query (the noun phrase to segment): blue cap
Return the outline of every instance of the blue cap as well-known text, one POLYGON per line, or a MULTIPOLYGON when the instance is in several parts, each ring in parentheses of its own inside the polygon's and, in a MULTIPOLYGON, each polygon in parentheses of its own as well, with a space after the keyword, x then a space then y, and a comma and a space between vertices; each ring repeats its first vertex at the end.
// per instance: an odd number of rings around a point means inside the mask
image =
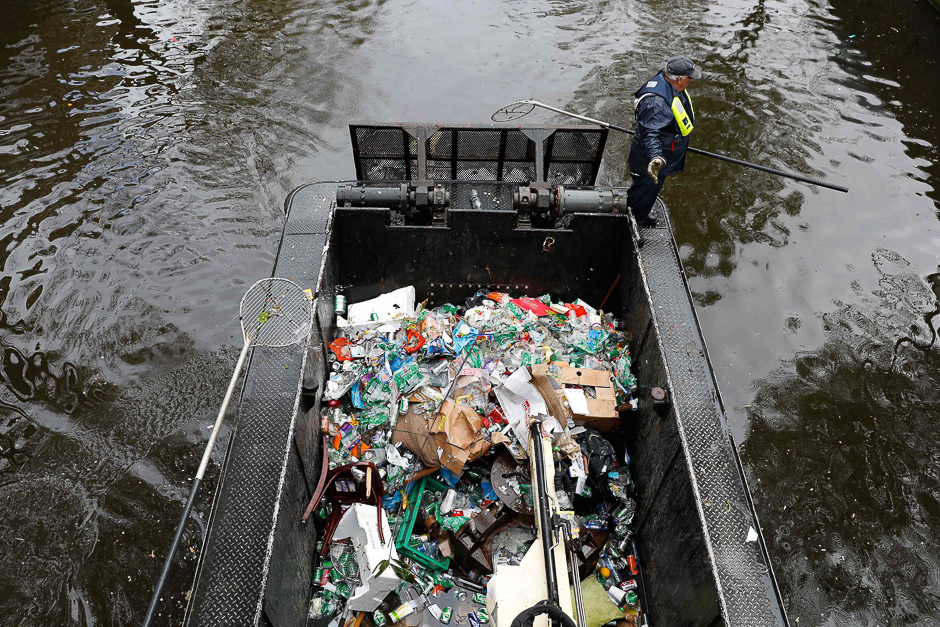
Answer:
POLYGON ((670 73, 677 76, 685 76, 695 80, 702 78, 702 73, 689 58, 682 56, 678 56, 669 60, 666 65, 666 70, 670 73))

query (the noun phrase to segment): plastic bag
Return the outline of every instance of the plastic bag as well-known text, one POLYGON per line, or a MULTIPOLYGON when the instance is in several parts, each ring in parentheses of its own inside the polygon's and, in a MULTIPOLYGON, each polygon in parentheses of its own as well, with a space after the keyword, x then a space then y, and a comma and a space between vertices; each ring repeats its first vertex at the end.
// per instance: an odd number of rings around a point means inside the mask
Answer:
POLYGON ((597 430, 587 429, 583 432, 576 435, 576 440, 580 446, 582 451, 588 458, 588 472, 593 477, 601 477, 617 465, 615 449, 597 430))

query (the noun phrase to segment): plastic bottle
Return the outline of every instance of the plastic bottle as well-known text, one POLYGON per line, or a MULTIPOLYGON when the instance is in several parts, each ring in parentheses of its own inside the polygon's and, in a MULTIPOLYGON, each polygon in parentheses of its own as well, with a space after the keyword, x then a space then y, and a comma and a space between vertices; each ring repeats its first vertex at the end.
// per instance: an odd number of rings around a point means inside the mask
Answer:
POLYGON ((472 208, 475 210, 482 210, 482 204, 476 189, 472 189, 470 197, 471 201, 472 208))

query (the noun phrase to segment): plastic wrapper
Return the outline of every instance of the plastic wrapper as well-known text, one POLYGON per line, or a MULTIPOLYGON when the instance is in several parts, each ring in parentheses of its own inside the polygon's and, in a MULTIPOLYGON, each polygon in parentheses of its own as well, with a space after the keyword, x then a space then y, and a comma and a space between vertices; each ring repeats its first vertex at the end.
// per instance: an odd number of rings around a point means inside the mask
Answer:
POLYGON ((624 502, 630 501, 629 494, 634 490, 634 485, 629 472, 628 468, 619 468, 615 470, 608 471, 607 476, 609 490, 614 497, 624 502))
POLYGON ((340 609, 340 605, 333 595, 326 591, 320 590, 315 592, 310 602, 308 612, 308 617, 312 619, 327 619, 336 615, 340 609))

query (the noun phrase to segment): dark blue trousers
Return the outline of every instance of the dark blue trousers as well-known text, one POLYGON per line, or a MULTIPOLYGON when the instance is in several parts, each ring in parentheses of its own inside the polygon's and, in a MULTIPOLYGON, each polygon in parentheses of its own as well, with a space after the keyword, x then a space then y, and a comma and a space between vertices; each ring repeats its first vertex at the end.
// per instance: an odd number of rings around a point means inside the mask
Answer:
POLYGON ((632 184, 628 191, 628 205, 632 211, 635 219, 640 225, 649 217, 657 197, 665 182, 666 176, 660 175, 656 184, 646 171, 641 174, 631 170, 632 184))

